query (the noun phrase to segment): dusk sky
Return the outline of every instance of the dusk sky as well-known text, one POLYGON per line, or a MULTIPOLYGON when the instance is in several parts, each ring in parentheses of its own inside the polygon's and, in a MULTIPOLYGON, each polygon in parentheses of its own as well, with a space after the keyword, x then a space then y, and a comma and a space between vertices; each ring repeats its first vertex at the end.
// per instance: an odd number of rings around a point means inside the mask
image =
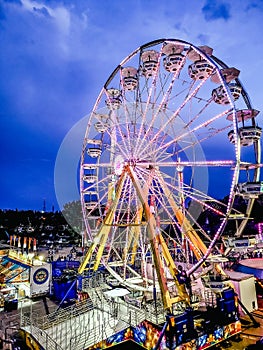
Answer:
MULTIPOLYGON (((208 45, 214 49, 214 55, 230 66, 234 66, 241 71, 239 78, 248 93, 254 108, 263 111, 263 44, 262 40, 263 24, 263 0, 203 0, 175 1, 159 0, 38 0, 0 0, 0 95, 1 151, 0 209, 25 209, 42 210, 44 199, 48 212, 54 204, 55 210, 61 209, 57 202, 54 186, 54 171, 57 154, 65 136, 71 133, 85 115, 89 114, 102 87, 113 70, 124 58, 138 47, 150 41, 161 38, 175 38, 184 40, 197 45, 208 45)), ((75 142, 76 150, 82 143, 81 131, 75 142)), ((257 119, 262 128, 262 112, 257 119)))

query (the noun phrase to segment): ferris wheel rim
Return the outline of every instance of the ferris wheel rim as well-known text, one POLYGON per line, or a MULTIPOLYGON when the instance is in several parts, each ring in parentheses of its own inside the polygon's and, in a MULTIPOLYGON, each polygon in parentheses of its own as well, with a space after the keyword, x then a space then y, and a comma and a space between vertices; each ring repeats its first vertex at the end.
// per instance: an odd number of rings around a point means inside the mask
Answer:
MULTIPOLYGON (((228 67, 221 61, 215 59, 215 56, 204 55, 203 51, 199 48, 188 42, 182 40, 176 39, 159 39, 145 44, 141 46, 135 50, 122 61, 113 71, 110 75, 105 84, 98 97, 91 114, 89 124, 91 124, 91 122, 94 117, 94 113, 96 112, 103 96, 116 75, 126 63, 139 53, 146 49, 151 48, 158 44, 162 44, 166 42, 179 43, 183 45, 189 45, 190 48, 196 50, 201 56, 206 58, 208 62, 213 63, 216 67, 219 72, 220 67, 228 67)), ((240 168, 240 147, 237 135, 237 120, 235 114, 236 107, 230 95, 230 91, 227 85, 223 84, 226 88, 229 100, 232 107, 233 117, 234 121, 233 122, 236 141, 235 147, 236 147, 235 157, 235 161, 232 161, 232 167, 234 171, 233 179, 232 184, 230 190, 230 196, 231 198, 228 203, 228 207, 227 212, 231 211, 236 193, 235 190, 235 186, 237 185, 240 168)), ((222 221, 219 232, 217 238, 220 236, 227 222, 227 215, 222 221)), ((187 166, 187 164, 179 161, 179 162, 173 164, 178 167, 179 165, 187 166)), ((204 255, 204 261, 208 256, 213 248, 213 244, 209 248, 210 252, 204 255)), ((87 127, 85 138, 87 141, 89 132, 87 127)), ((86 144, 82 151, 83 155, 86 151, 86 144)), ((83 210, 85 211, 85 204, 82 199, 83 210)), ((103 166, 98 164, 98 167, 108 166, 105 162, 103 166)), ((219 73, 219 79, 223 80, 221 73, 219 73)), ((248 101, 248 97, 246 93, 243 94, 248 101)), ((82 160, 82 170, 85 163, 82 160)), ((80 175, 83 176, 83 170, 80 175)), ((197 163, 193 164, 197 166, 197 163)), ((198 267, 198 264, 195 265, 198 267)))

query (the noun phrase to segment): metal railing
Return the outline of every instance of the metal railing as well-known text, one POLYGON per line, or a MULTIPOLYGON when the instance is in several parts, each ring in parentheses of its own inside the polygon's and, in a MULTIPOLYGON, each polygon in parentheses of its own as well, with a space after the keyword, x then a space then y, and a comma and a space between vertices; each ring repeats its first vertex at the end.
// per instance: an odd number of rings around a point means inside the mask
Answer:
POLYGON ((87 291, 90 298, 77 303, 66 308, 61 308, 47 315, 44 315, 31 310, 26 309, 21 314, 21 328, 27 330, 46 350, 80 350, 104 340, 116 333, 129 327, 129 326, 136 327, 145 320, 158 324, 165 322, 165 312, 162 305, 157 303, 150 303, 135 305, 124 300, 111 298, 104 294, 105 290, 109 288, 105 283, 105 276, 102 274, 98 274, 93 278, 87 279, 83 289, 87 291))
POLYGON ((21 325, 22 323, 21 329, 22 329, 31 334, 35 339, 44 349, 51 350, 63 350, 63 349, 53 338, 48 335, 48 333, 32 324, 32 320, 28 317, 24 315, 22 316, 21 325))
POLYGON ((88 299, 81 302, 79 302, 73 305, 63 309, 60 309, 42 317, 41 320, 39 317, 35 322, 39 328, 44 329, 50 328, 51 327, 57 324, 61 323, 85 313, 93 309, 93 305, 92 300, 88 299))
POLYGON ((115 323, 116 319, 110 317, 106 320, 105 318, 97 325, 91 328, 88 328, 83 332, 79 335, 71 338, 69 349, 79 350, 84 349, 92 345, 98 344, 98 343, 123 330, 129 327, 128 323, 121 321, 115 323))

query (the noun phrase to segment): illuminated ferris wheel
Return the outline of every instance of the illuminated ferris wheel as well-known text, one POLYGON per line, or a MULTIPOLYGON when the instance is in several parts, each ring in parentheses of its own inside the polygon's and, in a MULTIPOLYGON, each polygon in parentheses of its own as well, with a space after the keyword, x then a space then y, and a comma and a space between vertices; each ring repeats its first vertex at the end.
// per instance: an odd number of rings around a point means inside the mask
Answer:
POLYGON ((97 270, 100 265, 104 266, 116 280, 128 287, 143 291, 151 289, 155 279, 153 271, 156 271, 162 294, 166 294, 171 276, 178 288, 176 277, 177 266, 175 261, 182 261, 189 265, 189 274, 202 265, 211 254, 217 241, 225 230, 230 219, 237 221, 237 235, 241 234, 249 217, 254 200, 261 192, 259 174, 261 129, 256 123, 257 110, 253 109, 246 93, 238 78, 239 70, 229 67, 213 55, 213 50, 207 46, 197 47, 187 42, 174 39, 160 39, 141 46, 122 61, 111 74, 100 93, 89 118, 82 151, 80 177, 81 199, 87 236, 90 246, 79 271, 90 269, 97 270), (199 217, 204 210, 210 212, 217 219, 217 224, 208 231, 200 224, 199 217), (247 205, 244 213, 235 208, 236 197, 245 197, 247 205))

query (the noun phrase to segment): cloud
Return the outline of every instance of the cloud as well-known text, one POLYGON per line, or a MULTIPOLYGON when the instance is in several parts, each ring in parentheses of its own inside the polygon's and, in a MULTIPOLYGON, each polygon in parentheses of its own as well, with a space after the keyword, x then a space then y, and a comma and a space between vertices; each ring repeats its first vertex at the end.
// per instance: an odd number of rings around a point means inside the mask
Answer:
POLYGON ((46 17, 50 17, 54 19, 57 26, 59 30, 62 34, 66 35, 69 33, 70 29, 70 13, 65 7, 61 6, 57 6, 53 8, 44 4, 45 3, 29 0, 21 0, 22 3, 25 9, 31 12, 43 15, 46 17))
POLYGON ((229 20, 231 18, 230 9, 230 5, 224 2, 216 0, 207 0, 206 4, 205 5, 202 9, 204 16, 207 21, 211 21, 219 19, 229 20))
POLYGON ((39 8, 37 7, 33 7, 33 9, 35 12, 40 14, 46 17, 50 17, 50 14, 46 7, 39 8))
POLYGON ((263 11, 263 1, 261 0, 260 1, 256 1, 258 2, 253 1, 247 5, 246 10, 256 10, 263 11))

